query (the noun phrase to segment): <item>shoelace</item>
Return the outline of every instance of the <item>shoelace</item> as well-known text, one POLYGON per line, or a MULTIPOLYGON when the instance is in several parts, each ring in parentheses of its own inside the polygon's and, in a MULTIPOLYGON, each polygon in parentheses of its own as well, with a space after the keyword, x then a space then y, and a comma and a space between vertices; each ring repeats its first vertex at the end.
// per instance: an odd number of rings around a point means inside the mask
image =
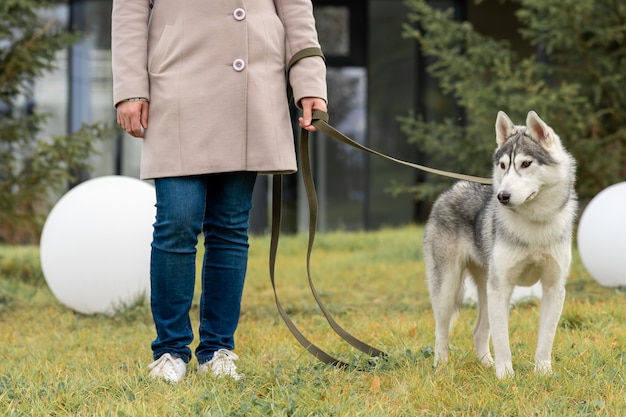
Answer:
POLYGON ((225 349, 220 349, 215 353, 213 358, 211 362, 211 368, 216 375, 224 374, 229 375, 236 379, 242 378, 236 371, 237 368, 233 361, 238 360, 238 356, 234 353, 225 349))
POLYGON ((177 370, 177 365, 174 358, 169 354, 164 354, 156 361, 150 364, 148 367, 151 370, 150 375, 158 375, 164 377, 173 381, 177 381, 180 377, 177 370))

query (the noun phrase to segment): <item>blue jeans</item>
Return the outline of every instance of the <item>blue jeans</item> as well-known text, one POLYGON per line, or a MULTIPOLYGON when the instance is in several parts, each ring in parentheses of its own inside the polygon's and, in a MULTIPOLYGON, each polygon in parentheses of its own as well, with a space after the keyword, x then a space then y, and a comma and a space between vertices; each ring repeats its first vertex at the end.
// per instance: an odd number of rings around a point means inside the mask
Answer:
POLYGON ((199 344, 195 352, 199 364, 209 361, 218 349, 234 350, 234 334, 239 321, 241 300, 247 266, 249 214, 256 172, 235 172, 200 176, 155 179, 157 218, 154 227, 151 257, 151 305, 157 336, 152 345, 153 355, 155 360, 165 353, 169 353, 188 362, 191 358, 190 343, 194 340, 189 314, 194 294, 196 270, 196 249, 199 234, 203 233, 205 250, 202 273, 202 292, 200 300, 200 311, 199 344))

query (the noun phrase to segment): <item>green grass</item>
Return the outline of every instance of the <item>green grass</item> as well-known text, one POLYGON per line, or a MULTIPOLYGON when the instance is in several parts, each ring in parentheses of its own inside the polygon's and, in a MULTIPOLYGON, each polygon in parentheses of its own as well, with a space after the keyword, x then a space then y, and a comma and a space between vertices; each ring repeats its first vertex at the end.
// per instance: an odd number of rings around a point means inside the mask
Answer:
MULTIPOLYGON (((150 344, 155 335, 147 303, 127 307, 113 317, 75 314, 52 296, 40 271, 37 248, 0 247, 0 416, 437 416, 617 416, 626 414, 625 362, 626 358, 625 291, 599 287, 583 268, 576 254, 568 286, 567 300, 554 345, 553 376, 536 376, 532 369, 538 317, 538 303, 519 304, 511 312, 510 326, 516 376, 499 382, 491 369, 484 369, 475 358, 471 334, 476 311, 465 306, 453 334, 450 363, 435 370, 432 366, 433 325, 421 258, 421 229, 415 226, 369 233, 332 233, 319 235, 313 255, 313 274, 318 290, 338 322, 354 335, 387 352, 390 359, 371 365, 367 372, 337 370, 321 364, 296 343, 276 311, 268 274, 269 237, 253 237, 240 327, 237 333, 238 368, 246 376, 241 382, 197 376, 193 361, 187 378, 176 386, 149 378, 145 367, 151 360, 150 344)), ((365 365, 365 358, 339 339, 325 322, 308 290, 305 272, 306 236, 282 236, 276 273, 280 299, 301 330, 318 346, 345 360, 365 365)), ((191 313, 197 328, 197 301, 191 313)))

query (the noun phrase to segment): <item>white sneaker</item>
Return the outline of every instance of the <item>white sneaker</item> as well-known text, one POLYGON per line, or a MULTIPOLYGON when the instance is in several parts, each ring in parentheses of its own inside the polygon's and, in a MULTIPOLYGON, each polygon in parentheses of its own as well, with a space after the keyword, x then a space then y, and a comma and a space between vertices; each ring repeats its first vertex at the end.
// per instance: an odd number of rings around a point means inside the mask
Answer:
POLYGON ((175 357, 167 353, 165 353, 155 361, 148 365, 148 369, 150 370, 150 377, 155 378, 161 378, 167 381, 176 383, 182 380, 186 372, 186 363, 180 358, 175 357))
POLYGON ((226 375, 231 377, 235 380, 239 380, 244 376, 236 372, 237 367, 233 362, 239 358, 235 353, 225 349, 221 349, 216 352, 211 360, 203 364, 198 364, 198 374, 202 375, 210 371, 216 376, 221 376, 226 375))

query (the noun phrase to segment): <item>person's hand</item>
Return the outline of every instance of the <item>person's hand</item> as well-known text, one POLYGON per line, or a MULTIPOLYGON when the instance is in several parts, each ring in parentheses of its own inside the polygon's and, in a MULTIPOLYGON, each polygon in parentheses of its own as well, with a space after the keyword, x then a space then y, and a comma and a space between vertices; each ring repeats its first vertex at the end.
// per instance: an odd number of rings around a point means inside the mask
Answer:
POLYGON ((314 110, 320 110, 326 112, 327 108, 326 102, 324 99, 315 97, 306 97, 301 99, 300 103, 303 111, 303 116, 299 118, 299 123, 300 127, 305 129, 309 131, 317 131, 317 128, 311 124, 312 122, 312 114, 314 110))
POLYGON ((148 127, 148 117, 149 101, 124 101, 117 105, 117 121, 118 125, 131 135, 138 138, 144 138, 144 132, 148 127))

